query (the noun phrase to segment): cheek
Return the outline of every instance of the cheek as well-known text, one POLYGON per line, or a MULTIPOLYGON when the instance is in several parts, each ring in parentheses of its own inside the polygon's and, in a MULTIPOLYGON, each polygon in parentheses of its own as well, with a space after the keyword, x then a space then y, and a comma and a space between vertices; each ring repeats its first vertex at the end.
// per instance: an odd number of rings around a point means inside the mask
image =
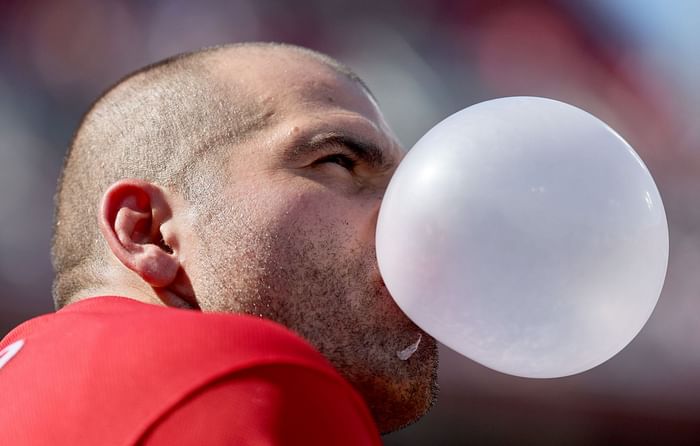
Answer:
POLYGON ((337 243, 359 245, 365 248, 369 246, 373 248, 378 210, 377 200, 371 200, 358 196, 349 197, 324 189, 315 190, 311 189, 285 198, 277 211, 277 230, 281 233, 286 233, 293 237, 298 237, 302 236, 327 240, 335 238, 337 243))

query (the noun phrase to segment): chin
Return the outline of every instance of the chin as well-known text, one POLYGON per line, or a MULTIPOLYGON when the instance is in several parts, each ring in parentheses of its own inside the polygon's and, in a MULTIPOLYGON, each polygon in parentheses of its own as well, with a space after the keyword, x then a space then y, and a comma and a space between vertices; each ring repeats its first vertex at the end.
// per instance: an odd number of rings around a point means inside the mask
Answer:
POLYGON ((373 413, 378 428, 381 434, 388 434, 402 429, 416 422, 429 412, 436 400, 438 391, 437 384, 432 382, 429 389, 422 389, 414 394, 410 401, 395 401, 393 407, 388 407, 374 408, 373 413))
POLYGON ((434 339, 428 337, 422 347, 414 356, 401 364, 405 365, 405 369, 394 368, 382 378, 377 374, 357 386, 367 402, 380 432, 386 434, 402 429, 417 421, 431 409, 436 401, 438 392, 437 379, 438 351, 434 339))

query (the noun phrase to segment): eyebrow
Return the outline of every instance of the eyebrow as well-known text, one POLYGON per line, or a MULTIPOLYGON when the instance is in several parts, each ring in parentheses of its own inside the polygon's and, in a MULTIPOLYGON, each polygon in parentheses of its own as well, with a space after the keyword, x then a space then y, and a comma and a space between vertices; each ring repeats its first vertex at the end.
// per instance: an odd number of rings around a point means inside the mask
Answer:
POLYGON ((389 163, 385 154, 378 146, 362 140, 350 135, 332 132, 328 133, 318 134, 307 140, 294 145, 289 154, 293 158, 298 158, 320 150, 324 147, 335 145, 342 145, 352 152, 359 159, 376 168, 385 168, 389 163))

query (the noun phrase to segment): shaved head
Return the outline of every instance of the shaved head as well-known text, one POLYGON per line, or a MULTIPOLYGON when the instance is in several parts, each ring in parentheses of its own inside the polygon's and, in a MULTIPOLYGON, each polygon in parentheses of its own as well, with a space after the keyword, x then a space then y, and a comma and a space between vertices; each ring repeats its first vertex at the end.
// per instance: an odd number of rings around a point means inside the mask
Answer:
POLYGON ((55 305, 59 308, 70 302, 76 293, 99 287, 104 279, 104 259, 108 254, 95 223, 100 197, 109 185, 122 178, 135 178, 149 181, 182 195, 184 199, 203 205, 222 177, 216 173, 229 148, 270 124, 274 117, 274 112, 243 86, 236 88, 235 72, 224 80, 220 71, 221 59, 245 68, 247 59, 257 56, 272 58, 293 54, 319 62, 357 83, 370 95, 369 90, 349 68, 326 56, 308 49, 285 44, 269 43, 243 43, 210 48, 176 56, 146 67, 124 78, 97 100, 86 114, 76 132, 65 159, 56 197, 54 232, 51 252, 55 275, 53 294, 55 305))
POLYGON ((326 56, 301 48, 276 44, 245 44, 209 49, 172 58, 146 68, 124 79, 96 102, 81 123, 69 151, 59 185, 52 256, 56 274, 54 296, 57 306, 100 295, 120 295, 155 304, 251 315, 280 323, 312 343, 364 397, 381 431, 393 431, 421 417, 431 405, 435 394, 437 350, 435 341, 406 317, 391 297, 380 276, 375 251, 376 225, 381 201, 395 169, 405 153, 388 126, 369 91, 350 70, 326 56), (399 353, 410 347, 414 352, 409 358, 399 353))

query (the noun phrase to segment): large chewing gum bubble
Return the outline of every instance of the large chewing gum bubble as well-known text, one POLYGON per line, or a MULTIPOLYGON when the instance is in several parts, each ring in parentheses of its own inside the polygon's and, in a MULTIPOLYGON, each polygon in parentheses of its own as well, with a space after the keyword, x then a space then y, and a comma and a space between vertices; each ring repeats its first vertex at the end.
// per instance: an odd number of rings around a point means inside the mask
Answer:
POLYGON ((517 97, 486 101, 452 115, 430 130, 403 159, 390 183, 381 206, 377 230, 377 254, 382 278, 400 308, 421 328, 452 349, 494 370, 525 377, 550 378, 579 373, 603 363, 622 349, 638 334, 656 305, 665 277, 668 258, 668 228, 662 201, 652 177, 638 155, 615 131, 589 113, 567 104, 545 98, 517 97))

